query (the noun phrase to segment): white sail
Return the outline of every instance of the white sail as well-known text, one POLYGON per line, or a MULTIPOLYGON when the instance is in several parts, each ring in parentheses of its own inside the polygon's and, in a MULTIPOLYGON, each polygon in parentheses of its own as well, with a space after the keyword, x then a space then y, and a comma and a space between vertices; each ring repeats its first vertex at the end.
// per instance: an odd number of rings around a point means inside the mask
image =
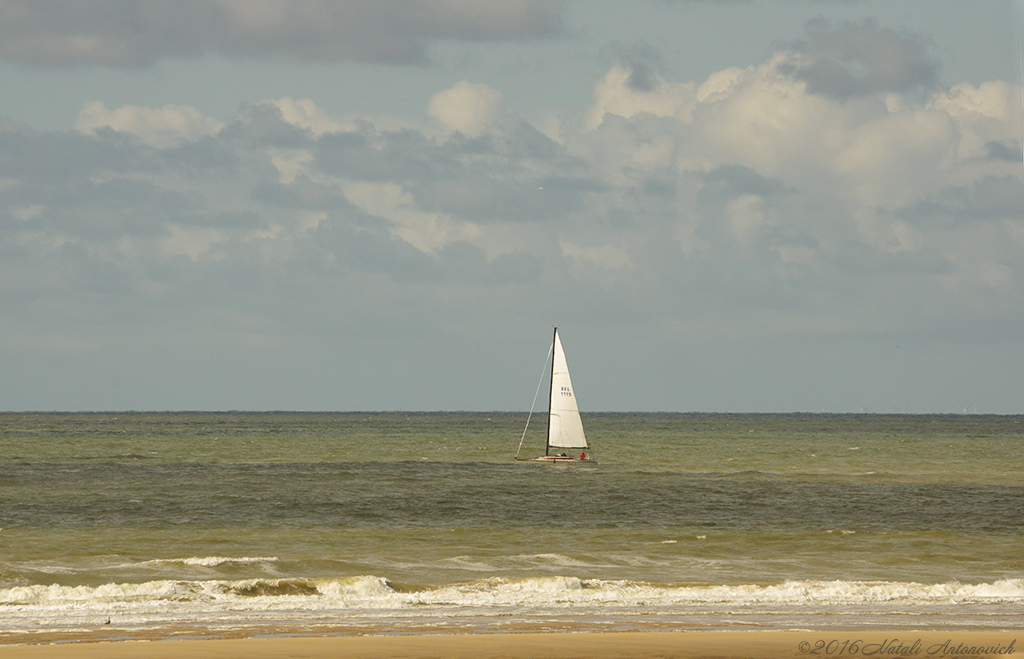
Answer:
POLYGON ((554 335, 549 415, 548 448, 572 448, 579 449, 588 447, 584 432, 563 349, 556 329, 554 335))

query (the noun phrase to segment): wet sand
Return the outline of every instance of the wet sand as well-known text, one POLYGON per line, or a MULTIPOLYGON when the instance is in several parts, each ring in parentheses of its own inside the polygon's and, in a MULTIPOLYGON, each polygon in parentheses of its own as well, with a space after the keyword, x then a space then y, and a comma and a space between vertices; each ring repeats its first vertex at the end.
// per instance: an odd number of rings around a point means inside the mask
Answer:
POLYGON ((342 657, 349 659, 423 659, 430 658, 473 659, 577 659, 677 658, 681 659, 831 657, 875 656, 942 657, 1005 657, 1024 652, 1024 628, 1021 633, 966 631, 778 631, 543 633, 372 636, 284 637, 239 639, 76 642, 0 645, 0 659, 167 659, 185 657, 192 659, 324 659, 342 657))

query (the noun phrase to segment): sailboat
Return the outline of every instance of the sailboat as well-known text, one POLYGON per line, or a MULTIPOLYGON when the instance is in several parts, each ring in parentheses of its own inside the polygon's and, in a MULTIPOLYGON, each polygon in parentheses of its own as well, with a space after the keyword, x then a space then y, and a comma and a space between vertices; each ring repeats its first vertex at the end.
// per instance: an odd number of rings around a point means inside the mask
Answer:
POLYGON ((550 380, 548 421, 545 454, 535 458, 520 458, 519 456, 532 413, 532 407, 515 460, 527 460, 551 463, 595 463, 585 436, 576 398, 572 385, 562 344, 556 327, 554 331, 551 350, 551 376, 550 380))

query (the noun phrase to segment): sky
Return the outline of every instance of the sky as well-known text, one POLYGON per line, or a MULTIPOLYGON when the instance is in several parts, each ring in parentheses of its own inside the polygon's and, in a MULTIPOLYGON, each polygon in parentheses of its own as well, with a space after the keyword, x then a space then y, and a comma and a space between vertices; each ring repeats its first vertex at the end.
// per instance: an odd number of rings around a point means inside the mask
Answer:
POLYGON ((530 409, 554 327, 558 325, 582 411, 1024 413, 1024 160, 1018 6, 1009 1, 892 0, 506 0, 500 3, 465 0, 91 0, 0 0, 0 410, 426 410, 517 411, 530 409))

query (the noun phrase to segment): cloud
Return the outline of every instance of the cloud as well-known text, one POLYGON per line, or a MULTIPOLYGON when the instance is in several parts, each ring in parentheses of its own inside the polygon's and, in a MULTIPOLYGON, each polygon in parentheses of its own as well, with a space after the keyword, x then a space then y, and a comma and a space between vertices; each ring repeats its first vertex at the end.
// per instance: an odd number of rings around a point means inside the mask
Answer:
POLYGON ((168 105, 158 109, 135 106, 121 106, 113 110, 107 109, 103 103, 98 101, 88 101, 80 112, 74 128, 80 132, 93 134, 99 129, 106 128, 132 134, 148 145, 158 148, 165 148, 199 140, 217 133, 224 126, 220 122, 199 112, 193 108, 185 106, 168 105))
POLYGON ((211 52, 230 57, 284 57, 304 61, 359 61, 398 64, 422 64, 428 62, 430 45, 442 40, 475 41, 513 41, 556 37, 563 33, 563 3, 522 0, 483 4, 469 0, 310 0, 298 3, 279 0, 143 0, 134 3, 109 0, 70 3, 51 0, 3 0, 0 4, 0 57, 11 61, 44 66, 97 65, 119 67, 148 67, 165 58, 198 58, 211 52))
POLYGON ((923 225, 934 224, 949 226, 956 224, 993 220, 1016 220, 1024 210, 1024 184, 1018 176, 1008 174, 984 176, 967 185, 949 185, 900 210, 900 216, 910 222, 923 225))
POLYGON ((807 24, 810 39, 792 45, 790 49, 793 58, 782 66, 785 71, 806 82, 810 91, 839 98, 889 92, 904 93, 934 87, 938 80, 939 60, 930 54, 927 41, 919 35, 880 27, 871 19, 856 23, 845 21, 834 22, 824 19, 814 19, 807 24))
POLYGON ((704 174, 703 179, 709 186, 705 188, 713 187, 721 190, 721 194, 729 198, 734 198, 744 195, 752 195, 767 197, 779 194, 785 191, 786 187, 781 181, 769 179, 748 168, 734 164, 726 164, 704 174))
POLYGON ((653 46, 645 42, 639 42, 627 45, 616 42, 612 42, 600 49, 605 53, 610 55, 619 61, 622 67, 630 71, 630 75, 626 83, 632 90, 650 92, 660 85, 662 81, 657 74, 662 64, 661 53, 653 46))
MULTIPOLYGON (((37 132, 20 126, 0 125, 0 291, 7 337, 44 336, 31 349, 55 354, 112 354, 125 345, 175 344, 283 355, 315 339, 353 356, 384 333, 414 343, 432 331, 507 333, 556 318, 601 324, 614 309, 615 324, 639 327, 671 350, 680 335, 791 340, 795 346, 834 340, 868 341, 916 332, 933 340, 964 341, 970 324, 984 325, 986 340, 1019 340, 1012 334, 1024 319, 1024 187, 1020 162, 1005 156, 1019 141, 1018 87, 1001 81, 927 89, 925 84, 858 83, 826 93, 791 63, 813 51, 810 43, 777 52, 749 67, 724 69, 696 82, 668 79, 652 65, 637 79, 636 61, 612 65, 595 84, 593 104, 583 116, 567 118, 556 142, 528 122, 491 86, 463 82, 437 91, 425 108, 447 131, 386 124, 371 117, 335 117, 310 99, 269 99, 248 107, 222 125, 185 106, 108 108, 101 100, 83 107, 77 132, 37 132)), ((862 24, 850 33, 883 32, 862 24)))
POLYGON ((1016 145, 1019 117, 1017 87, 1000 81, 935 88, 934 69, 922 41, 912 35, 887 31, 869 23, 817 29, 814 41, 775 53, 760 65, 719 71, 698 84, 663 81, 645 87, 628 84, 629 70, 617 65, 598 83, 585 134, 566 141, 569 150, 598 171, 610 194, 590 196, 592 214, 673 240, 676 248, 629 253, 631 261, 696 301, 693 307, 707 313, 763 307, 762 322, 781 327, 818 327, 816 331, 873 333, 908 328, 970 311, 984 318, 1008 312, 1004 299, 1022 300, 1024 276, 1019 167, 1014 168, 997 145, 1016 145), (815 78, 814 64, 841 54, 859 77, 815 78), (871 40, 886 42, 897 61, 856 60, 871 40), (794 322, 796 310, 829 318, 829 323, 794 322), (978 298, 961 297, 969 289, 980 293, 978 298))
POLYGON ((428 108, 428 114, 449 129, 458 131, 470 137, 478 137, 488 125, 504 114, 504 98, 500 91, 491 88, 484 84, 473 84, 464 80, 455 84, 452 88, 436 93, 431 97, 428 108))
POLYGON ((977 86, 965 83, 954 84, 949 89, 936 91, 930 98, 927 107, 947 114, 954 119, 962 135, 958 148, 958 158, 963 159, 991 157, 991 144, 1013 144, 1012 149, 1019 151, 1020 134, 1007 136, 1006 129, 1007 122, 1020 115, 1020 87, 1003 81, 986 81, 977 86))
POLYGON ((478 231, 472 223, 454 221, 449 217, 436 213, 422 211, 418 209, 412 196, 400 185, 393 183, 348 182, 342 184, 342 190, 346 197, 370 215, 382 218, 389 223, 393 234, 424 253, 432 253, 453 242, 474 238, 478 231))
POLYGON ((696 86, 692 83, 668 83, 651 70, 644 68, 638 76, 637 64, 613 66, 596 85, 594 102, 586 116, 585 127, 592 128, 600 124, 605 114, 612 114, 628 118, 644 113, 662 117, 675 117, 687 122, 696 104, 696 86))

